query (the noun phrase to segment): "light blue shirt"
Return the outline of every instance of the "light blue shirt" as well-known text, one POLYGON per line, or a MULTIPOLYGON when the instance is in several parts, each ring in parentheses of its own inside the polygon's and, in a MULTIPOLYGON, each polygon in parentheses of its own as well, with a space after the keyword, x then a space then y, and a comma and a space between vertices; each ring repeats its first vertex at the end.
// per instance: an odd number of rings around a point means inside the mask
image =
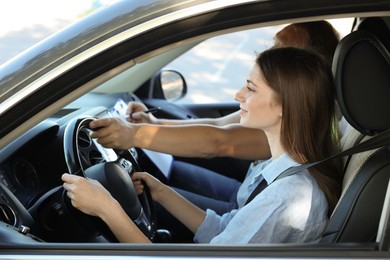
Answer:
POLYGON ((257 164, 252 164, 248 171, 247 175, 237 194, 238 209, 233 210, 220 216, 210 209, 206 210, 206 218, 195 233, 194 241, 198 243, 229 243, 236 244, 259 243, 290 243, 317 242, 324 230, 328 220, 327 214, 328 206, 325 196, 312 175, 305 170, 290 176, 275 180, 283 171, 292 166, 299 165, 286 154, 282 154, 278 159, 264 161, 257 164), (245 205, 246 200, 263 178, 269 185, 249 203, 245 205))

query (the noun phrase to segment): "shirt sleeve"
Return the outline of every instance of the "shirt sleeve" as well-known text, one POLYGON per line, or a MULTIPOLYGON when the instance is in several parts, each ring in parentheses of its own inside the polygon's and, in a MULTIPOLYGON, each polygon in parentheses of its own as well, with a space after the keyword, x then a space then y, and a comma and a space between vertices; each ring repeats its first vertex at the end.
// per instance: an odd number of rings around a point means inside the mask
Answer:
POLYGON ((195 234, 194 242, 203 243, 234 244, 263 243, 279 243, 303 241, 313 241, 313 237, 318 236, 322 231, 326 223, 326 200, 319 189, 313 189, 312 185, 306 182, 297 176, 291 178, 286 178, 285 180, 276 182, 254 198, 251 202, 238 210, 234 210, 219 217, 213 210, 207 210, 205 219, 195 234), (292 179, 298 180, 298 182, 290 181, 292 179))
POLYGON ((285 203, 276 198, 269 199, 264 196, 257 196, 253 201, 239 210, 234 210, 221 216, 217 215, 213 210, 206 210, 206 218, 195 234, 194 241, 198 243, 250 243, 254 238, 258 243, 258 237, 263 233, 263 240, 268 242, 271 241, 268 234, 273 234, 270 230, 275 229, 274 227, 278 221, 278 215, 280 215, 283 210, 285 203))
POLYGON ((213 238, 224 230, 229 223, 232 218, 234 217, 238 210, 233 210, 228 213, 226 213, 222 216, 218 215, 215 211, 208 209, 207 210, 205 219, 197 230, 194 237, 194 241, 197 243, 210 243, 213 238))
POLYGON ((221 231, 220 230, 219 226, 221 217, 214 212, 213 210, 207 209, 206 211, 206 215, 205 219, 195 233, 194 240, 194 242, 199 243, 210 243, 211 239, 217 234, 221 231))
POLYGON ((252 202, 240 209, 228 223, 225 227, 224 230, 214 237, 210 242, 218 244, 225 243, 236 243, 240 244, 255 243, 268 243, 272 242, 276 239, 280 239, 277 229, 279 229, 278 224, 281 223, 280 219, 286 207, 286 203, 279 198, 268 198, 265 196, 257 196, 252 202))

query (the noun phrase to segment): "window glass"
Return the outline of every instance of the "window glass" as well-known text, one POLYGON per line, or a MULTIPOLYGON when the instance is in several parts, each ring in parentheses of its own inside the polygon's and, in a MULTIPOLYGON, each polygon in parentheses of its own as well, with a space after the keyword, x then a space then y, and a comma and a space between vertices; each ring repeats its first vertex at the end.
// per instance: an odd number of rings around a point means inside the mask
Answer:
MULTIPOLYGON (((237 32, 216 37, 206 40, 172 62, 164 68, 179 71, 185 78, 188 88, 186 96, 176 101, 178 103, 194 103, 198 104, 203 103, 230 102, 234 101, 234 96, 238 89, 244 84, 248 74, 253 64, 256 52, 261 52, 266 49, 270 48, 273 44, 273 35, 287 25, 280 25, 237 32)), ((329 20, 339 32, 341 37, 351 31, 353 20, 352 18, 329 20)))

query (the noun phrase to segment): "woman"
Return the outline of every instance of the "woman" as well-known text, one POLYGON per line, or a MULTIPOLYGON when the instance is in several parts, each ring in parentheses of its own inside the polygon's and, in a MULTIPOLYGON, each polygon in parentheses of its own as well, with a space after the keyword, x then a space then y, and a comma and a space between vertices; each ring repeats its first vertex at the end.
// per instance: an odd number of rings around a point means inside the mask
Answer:
MULTIPOLYGON (((236 100, 240 102, 240 124, 245 127, 263 130, 267 138, 271 153, 271 158, 255 165, 250 169, 238 193, 237 200, 239 207, 221 216, 211 210, 203 211, 178 194, 171 188, 146 173, 134 173, 132 177, 138 192, 142 192, 141 180, 147 184, 154 200, 164 207, 195 234, 194 240, 199 243, 277 243, 292 242, 297 243, 318 241, 327 223, 328 216, 337 202, 341 190, 340 173, 340 161, 330 161, 281 179, 276 178, 289 167, 312 161, 317 161, 336 151, 338 138, 337 120, 334 115, 334 90, 332 74, 328 63, 318 55, 309 51, 290 47, 267 50, 258 56, 245 85, 236 95, 236 100), (269 185, 252 200, 246 204, 248 197, 259 183, 264 180, 269 185)), ((75 207, 88 214, 100 217, 106 223, 121 242, 150 242, 129 218, 115 199, 97 182, 65 173, 62 177, 67 194, 75 207)), ((106 138, 112 139, 112 129, 104 127, 116 121, 118 127, 123 127, 122 132, 132 125, 114 118, 92 121, 90 128, 99 128, 100 141, 111 143, 106 138)))

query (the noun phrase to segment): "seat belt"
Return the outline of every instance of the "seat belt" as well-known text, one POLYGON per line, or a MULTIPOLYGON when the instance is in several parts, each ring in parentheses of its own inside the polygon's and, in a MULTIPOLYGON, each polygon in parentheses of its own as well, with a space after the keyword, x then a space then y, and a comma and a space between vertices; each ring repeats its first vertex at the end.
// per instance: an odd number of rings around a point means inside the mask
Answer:
POLYGON ((252 192, 246 201, 244 205, 246 205, 251 201, 260 193, 268 186, 267 181, 263 178, 260 182, 252 192))
MULTIPOLYGON (((322 160, 291 167, 287 169, 278 176, 274 181, 278 180, 285 177, 290 176, 301 171, 319 164, 329 160, 351 155, 379 148, 390 145, 390 129, 382 132, 365 141, 355 145, 345 150, 326 158, 322 160)), ((247 204, 262 191, 267 187, 266 183, 266 181, 262 180, 248 198, 245 204, 247 204)))
POLYGON ((296 173, 300 171, 314 166, 329 160, 343 157, 375 149, 390 145, 390 129, 385 131, 363 142, 362 142, 336 154, 319 161, 313 162, 291 167, 286 170, 280 175, 276 179, 276 180, 296 173))

